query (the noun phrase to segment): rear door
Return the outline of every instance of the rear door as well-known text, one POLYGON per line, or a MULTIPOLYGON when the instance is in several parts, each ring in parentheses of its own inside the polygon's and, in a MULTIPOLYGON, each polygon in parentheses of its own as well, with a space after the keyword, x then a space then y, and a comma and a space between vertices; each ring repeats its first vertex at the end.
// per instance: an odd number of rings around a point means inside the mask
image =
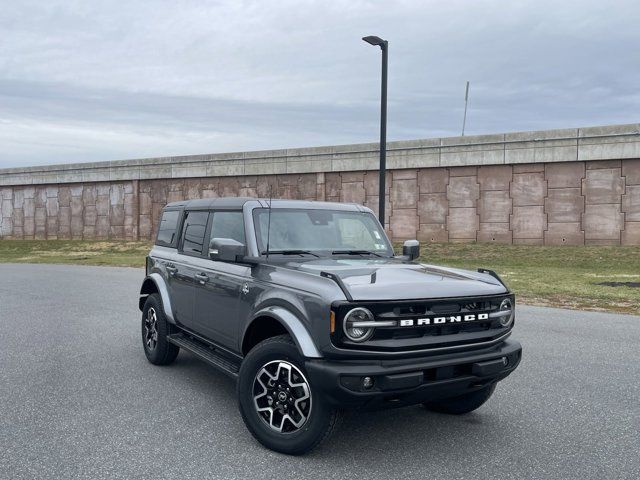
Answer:
POLYGON ((175 304, 173 300, 182 290, 180 282, 176 282, 177 267, 174 265, 177 257, 177 251, 181 221, 183 212, 182 209, 169 209, 163 211, 160 222, 156 239, 155 246, 151 253, 156 267, 161 270, 161 274, 166 282, 168 293, 171 300, 172 312, 175 319, 175 304))
POLYGON ((197 323, 194 316, 194 307, 196 295, 197 275, 201 270, 200 266, 203 260, 203 256, 208 250, 205 245, 210 215, 208 211, 186 211, 179 243, 177 260, 173 266, 176 270, 173 276, 173 287, 172 300, 174 307, 176 321, 180 324, 197 332, 197 323))
MULTIPOLYGON (((237 349, 238 310, 239 302, 243 289, 248 289, 250 280, 250 267, 234 263, 215 261, 207 259, 199 272, 204 280, 199 282, 196 289, 195 310, 195 315, 199 330, 216 343, 233 350, 237 349)), ((212 212, 210 239, 217 238, 231 238, 246 245, 243 216, 242 211, 231 211, 219 210, 212 212)))

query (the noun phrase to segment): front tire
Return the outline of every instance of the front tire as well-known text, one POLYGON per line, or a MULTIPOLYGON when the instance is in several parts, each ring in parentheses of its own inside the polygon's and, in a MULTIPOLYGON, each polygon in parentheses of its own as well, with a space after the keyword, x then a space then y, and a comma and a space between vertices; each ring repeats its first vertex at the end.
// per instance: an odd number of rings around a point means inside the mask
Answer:
POLYGON ((497 384, 495 383, 476 391, 455 397, 434 402, 427 402, 423 403, 424 407, 428 410, 436 412, 456 415, 460 415, 472 412, 484 404, 491 396, 495 390, 497 384))
POLYGON ((245 358, 240 369, 237 389, 240 411, 247 428, 260 443, 271 450, 293 455, 303 454, 315 448, 330 435, 337 421, 338 411, 330 407, 308 381, 308 376, 304 368, 304 359, 289 336, 283 335, 265 340, 252 349, 245 358))
POLYGON ((171 333, 171 326, 167 320, 164 312, 161 299, 158 294, 152 294, 147 297, 143 308, 141 328, 143 346, 145 354, 150 363, 157 365, 169 365, 175 360, 179 352, 179 347, 168 342, 167 335, 171 333))

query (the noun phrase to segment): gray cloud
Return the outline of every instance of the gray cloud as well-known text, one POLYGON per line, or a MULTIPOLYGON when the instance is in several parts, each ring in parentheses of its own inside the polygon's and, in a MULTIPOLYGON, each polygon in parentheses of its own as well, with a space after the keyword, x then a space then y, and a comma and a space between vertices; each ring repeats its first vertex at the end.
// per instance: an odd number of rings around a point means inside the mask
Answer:
POLYGON ((640 6, 636 1, 601 2, 399 1, 290 1, 268 2, 230 1, 52 2, 22 2, 4 7, 0 22, 0 167, 39 164, 375 141, 378 127, 379 52, 360 41, 362 35, 374 33, 390 39, 389 139, 458 135, 462 121, 464 82, 472 81, 467 134, 638 122, 640 57, 637 28, 640 6))

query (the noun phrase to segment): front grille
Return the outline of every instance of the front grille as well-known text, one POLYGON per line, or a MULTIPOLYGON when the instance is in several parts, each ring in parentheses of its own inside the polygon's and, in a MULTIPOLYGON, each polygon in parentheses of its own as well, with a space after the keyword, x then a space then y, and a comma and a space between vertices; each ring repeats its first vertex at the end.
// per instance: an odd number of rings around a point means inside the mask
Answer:
MULTIPOLYGON (((449 300, 442 300, 413 302, 407 305, 379 304, 371 304, 370 308, 376 319, 385 320, 417 319, 423 317, 431 317, 441 315, 462 315, 472 313, 485 312, 497 309, 504 295, 493 298, 471 299, 466 298, 453 302, 449 300)), ((407 328, 400 328, 394 327, 377 329, 372 339, 394 339, 428 337, 451 335, 463 332, 478 332, 490 329, 495 322, 491 321, 438 325, 431 325, 427 327, 407 328)))
POLYGON ((393 302, 339 302, 333 306, 340 326, 348 310, 358 306, 370 309, 376 321, 395 320, 397 326, 377 327, 370 339, 362 343, 352 342, 343 335, 342 328, 337 329, 332 339, 334 343, 346 348, 365 349, 396 350, 400 349, 411 350, 422 349, 450 344, 471 343, 492 339, 504 334, 509 329, 500 325, 499 320, 491 318, 469 322, 434 324, 415 326, 400 326, 401 321, 413 320, 415 325, 420 318, 448 317, 462 317, 466 314, 490 313, 498 309, 501 301, 508 296, 503 294, 493 296, 452 298, 444 299, 397 301, 393 302))
POLYGON ((373 338, 384 339, 398 339, 441 336, 446 335, 452 335, 464 332, 479 332, 489 330, 492 322, 478 322, 469 324, 434 326, 428 327, 406 328, 381 328, 376 331, 373 338))

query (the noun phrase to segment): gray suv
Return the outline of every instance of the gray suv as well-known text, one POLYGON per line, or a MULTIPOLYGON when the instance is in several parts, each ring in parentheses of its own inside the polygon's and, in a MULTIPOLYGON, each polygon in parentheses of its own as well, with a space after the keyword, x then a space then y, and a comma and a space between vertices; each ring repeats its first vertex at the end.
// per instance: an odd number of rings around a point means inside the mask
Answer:
POLYGON ((304 201, 219 198, 170 203, 162 212, 156 242, 147 258, 145 279, 140 290, 139 306, 142 313, 142 336, 144 351, 151 364, 169 365, 183 348, 237 380, 238 406, 247 427, 258 441, 270 449, 289 454, 301 454, 315 447, 330 434, 342 408, 369 409, 422 404, 429 410, 453 414, 470 413, 489 399, 498 383, 518 367, 521 356, 521 344, 510 339, 515 317, 514 296, 496 274, 489 270, 470 271, 416 263, 420 248, 416 240, 404 243, 403 255, 398 256, 371 210, 360 205, 304 201))

